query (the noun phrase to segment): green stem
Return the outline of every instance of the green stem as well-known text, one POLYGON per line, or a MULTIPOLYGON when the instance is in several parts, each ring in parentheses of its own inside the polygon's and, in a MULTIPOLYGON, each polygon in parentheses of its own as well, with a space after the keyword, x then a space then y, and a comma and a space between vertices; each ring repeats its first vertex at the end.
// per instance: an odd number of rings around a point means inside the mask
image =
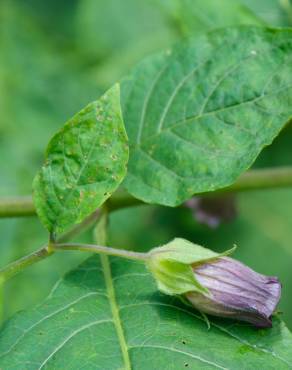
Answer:
MULTIPOLYGON (((239 178, 233 185, 215 191, 197 195, 203 196, 215 196, 223 194, 235 193, 244 191, 248 191, 266 189, 281 188, 292 187, 292 166, 288 167, 283 167, 263 169, 256 169, 248 171, 241 176, 239 178)), ((31 197, 25 196, 27 197, 5 198, 0 198, 0 218, 9 217, 17 217, 30 216, 35 214, 35 210, 32 199, 31 197)), ((114 194, 108 202, 109 211, 111 211, 123 208, 144 204, 143 202, 126 193, 127 194, 114 194)))
POLYGON ((81 251, 108 255, 115 256, 128 259, 144 261, 148 259, 148 254, 107 247, 95 245, 88 244, 74 243, 59 243, 55 244, 51 244, 43 247, 37 251, 33 253, 15 261, 0 270, 0 284, 1 284, 21 271, 27 267, 48 257, 57 251, 65 251, 76 250, 81 251))
MULTIPOLYGON (((21 271, 28 266, 49 256, 57 250, 76 250, 115 255, 120 257, 144 260, 148 257, 146 254, 92 245, 76 244, 61 244, 78 234, 97 220, 100 212, 96 211, 80 224, 76 226, 70 231, 62 236, 57 240, 57 244, 52 243, 31 254, 13 262, 0 270, 0 282, 6 280, 21 271)), ((275 168, 255 170, 251 170, 242 175, 233 185, 213 192, 202 194, 199 196, 214 196, 245 191, 276 188, 292 187, 292 167, 275 168)), ((28 197, 17 198, 0 199, 0 217, 12 217, 32 215, 34 211, 32 199, 28 197)), ((113 210, 144 203, 126 194, 113 197, 108 204, 109 210, 113 210)))
POLYGON ((63 243, 69 241, 94 225, 99 218, 101 214, 101 213, 100 209, 97 209, 91 214, 87 217, 79 224, 75 225, 72 229, 67 232, 63 234, 57 239, 57 243, 63 243))
POLYGON ((53 247, 55 251, 59 251, 76 250, 81 251, 108 255, 115 256, 128 259, 144 261, 148 259, 148 254, 146 253, 135 252, 122 249, 117 249, 109 247, 95 245, 91 244, 71 243, 62 243, 60 244, 55 244, 53 247))
POLYGON ((0 200, 0 218, 3 217, 7 218, 12 217, 16 217, 31 216, 35 215, 35 208, 31 196, 22 196, 17 197, 9 197, 5 198, 1 197, 0 200))
POLYGON ((292 167, 281 167, 277 168, 257 169, 247 171, 245 174, 244 174, 232 185, 228 187, 212 192, 217 195, 229 193, 235 193, 239 192, 248 191, 268 189, 283 188, 292 187, 292 167))
POLYGON ((0 282, 3 282, 2 283, 15 275, 27 267, 39 261, 44 259, 54 253, 53 252, 48 246, 45 246, 40 249, 36 251, 31 254, 21 258, 9 264, 0 270, 0 282))
MULTIPOLYGON (((9 264, 0 270, 0 288, 2 283, 15 275, 20 272, 27 267, 52 255, 55 251, 54 246, 55 244, 53 240, 51 240, 48 244, 37 251, 31 254, 21 258, 9 264)), ((75 226, 70 230, 62 235, 57 239, 56 243, 60 243, 65 242, 71 239, 94 224, 100 216, 100 211, 96 210, 81 223, 75 226)), ((53 237, 50 235, 50 240, 53 237)))

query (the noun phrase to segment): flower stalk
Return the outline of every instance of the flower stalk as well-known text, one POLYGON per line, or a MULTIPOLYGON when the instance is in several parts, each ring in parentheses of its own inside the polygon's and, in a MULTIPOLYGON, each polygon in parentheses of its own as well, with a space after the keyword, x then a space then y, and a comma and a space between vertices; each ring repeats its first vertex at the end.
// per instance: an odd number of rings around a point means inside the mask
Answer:
POLYGON ((275 311, 281 296, 281 284, 277 278, 259 274, 238 261, 227 256, 233 252, 234 248, 224 253, 219 254, 183 239, 176 239, 164 246, 152 249, 149 253, 142 253, 91 244, 71 243, 56 243, 51 240, 49 244, 32 254, 12 263, 0 271, 0 281, 3 282, 28 266, 51 255, 57 251, 77 250, 141 261, 145 263, 156 281, 159 290, 166 294, 184 297, 196 308, 204 314, 210 314, 215 316, 234 319, 247 322, 257 327, 267 328, 272 326, 271 317, 275 311))
POLYGON ((124 258, 134 260, 146 261, 148 258, 148 253, 143 253, 130 251, 122 249, 119 249, 91 244, 71 243, 64 243, 60 244, 54 244, 54 251, 63 251, 74 250, 102 254, 124 258))

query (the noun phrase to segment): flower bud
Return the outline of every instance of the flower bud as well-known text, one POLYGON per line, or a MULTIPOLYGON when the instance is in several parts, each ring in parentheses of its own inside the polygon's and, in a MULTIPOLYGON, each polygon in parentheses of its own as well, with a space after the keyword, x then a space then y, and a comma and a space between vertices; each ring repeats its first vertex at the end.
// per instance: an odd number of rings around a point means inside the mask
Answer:
POLYGON ((159 290, 170 295, 183 295, 190 301, 193 306, 202 312, 221 317, 231 318, 248 322, 258 327, 271 327, 272 323, 270 319, 279 301, 281 293, 281 285, 276 277, 270 277, 259 274, 241 263, 231 258, 227 257, 233 250, 218 254, 210 250, 191 243, 183 239, 176 239, 162 247, 154 248, 149 254, 148 267, 156 280, 159 290))
POLYGON ((208 289, 208 294, 196 292, 187 292, 186 296, 193 306, 202 312, 221 317, 232 318, 239 320, 248 322, 258 327, 266 328, 272 326, 271 317, 279 301, 281 293, 281 285, 276 277, 265 276, 257 273, 243 264, 231 258, 225 257, 221 257, 217 259, 197 266, 193 266, 193 270, 196 280, 204 287, 208 289))

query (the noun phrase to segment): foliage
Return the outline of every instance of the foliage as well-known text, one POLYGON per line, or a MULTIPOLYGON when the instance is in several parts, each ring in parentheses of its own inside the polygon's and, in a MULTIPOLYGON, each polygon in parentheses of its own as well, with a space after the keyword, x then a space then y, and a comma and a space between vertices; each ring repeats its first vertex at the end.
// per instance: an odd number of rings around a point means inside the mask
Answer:
POLYGON ((150 58, 140 64, 122 85, 123 113, 130 143, 132 147, 125 186, 131 194, 147 202, 173 206, 178 205, 196 193, 202 193, 229 185, 245 170, 251 165, 263 147, 269 144, 291 117, 291 31, 274 31, 248 27, 212 32, 201 38, 191 39, 183 45, 179 44, 173 51, 150 58))
MULTIPOLYGON (((292 326, 291 275, 291 189, 281 189, 237 195, 238 219, 212 230, 195 222, 183 202, 197 194, 224 191, 250 168, 291 165, 291 121, 292 111, 291 55, 292 51, 291 22, 292 7, 289 1, 209 0, 124 0, 85 0, 40 2, 33 0, 25 2, 4 0, 0 5, 0 35, 2 56, 0 68, 1 99, 0 148, 2 177, 0 196, 31 194, 31 182, 43 160, 43 150, 49 140, 44 163, 33 182, 34 202, 38 216, 50 235, 45 232, 37 219, 1 220, 0 257, 4 272, 6 264, 33 251, 45 242, 45 256, 56 253, 45 261, 32 267, 1 286, 0 312, 5 320, 0 332, 0 369, 106 369, 181 368, 284 369, 292 368, 291 334, 279 316, 273 318, 273 329, 258 330, 234 321, 210 318, 210 330, 198 312, 172 297, 158 293, 153 277, 141 262, 126 261, 116 257, 91 257, 77 267, 88 255, 83 253, 57 251, 71 246, 61 244, 61 240, 73 236, 96 221, 96 209, 103 206, 103 212, 94 234, 100 244, 116 245, 122 251, 129 250, 129 258, 179 236, 212 248, 211 256, 218 256, 236 242, 240 247, 235 256, 263 273, 277 275, 284 284, 282 306, 288 326, 292 326), (128 200, 124 205, 139 204, 143 206, 123 210, 119 198, 128 200), (48 293, 57 278, 72 269, 48 293), (28 307, 25 311, 13 315, 16 311, 28 307), (150 204, 175 207, 157 207, 150 204)), ((93 234, 90 228, 78 240, 91 243, 93 234)), ((91 250, 84 244, 71 244, 72 249, 91 250)), ((170 272, 164 265, 161 276, 170 272)))
POLYGON ((257 330, 238 324, 233 324, 220 320, 212 320, 210 331, 201 316, 182 304, 176 299, 158 294, 153 280, 142 264, 114 259, 109 260, 92 257, 57 283, 47 300, 41 305, 32 310, 20 314, 10 321, 3 330, 0 345, 0 364, 5 369, 81 369, 79 368, 108 370, 125 368, 130 369, 166 368, 172 370, 187 368, 195 369, 258 368, 262 366, 266 369, 290 369, 292 364, 291 345, 292 338, 291 334, 280 321, 276 319, 272 331, 257 330))

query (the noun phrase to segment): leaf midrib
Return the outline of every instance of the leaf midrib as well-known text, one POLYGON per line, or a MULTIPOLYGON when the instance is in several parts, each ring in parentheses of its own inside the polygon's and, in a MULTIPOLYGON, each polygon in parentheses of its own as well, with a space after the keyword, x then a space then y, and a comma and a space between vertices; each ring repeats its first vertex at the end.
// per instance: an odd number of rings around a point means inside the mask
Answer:
MULTIPOLYGON (((192 116, 186 117, 176 122, 171 125, 166 127, 161 131, 147 137, 144 137, 144 140, 147 141, 152 139, 163 134, 163 133, 184 125, 191 121, 196 121, 207 116, 211 116, 218 113, 223 112, 230 109, 247 104, 251 104, 256 102, 264 98, 272 96, 285 90, 292 88, 292 84, 285 86, 270 93, 265 94, 257 96, 251 99, 244 101, 212 111, 204 112, 204 114, 200 115, 197 114, 192 116)), ((130 148, 135 149, 142 147, 142 143, 133 143, 135 144, 130 144, 130 148)), ((242 129, 239 127, 234 125, 235 128, 242 129)))
MULTIPOLYGON (((206 116, 215 114, 218 112, 249 103, 253 103, 267 96, 273 95, 282 90, 289 89, 292 85, 285 86, 280 89, 273 91, 272 93, 264 94, 264 89, 261 94, 251 99, 207 112, 201 110, 206 107, 206 100, 209 101, 210 97, 208 93, 207 99, 205 99, 199 113, 193 116, 185 118, 165 128, 161 128, 161 119, 163 123, 175 96, 187 79, 201 67, 211 60, 211 58, 206 58, 203 62, 199 63, 195 68, 181 79, 174 89, 175 94, 171 96, 163 110, 158 123, 158 131, 154 134, 144 138, 145 141, 154 137, 158 136, 164 132, 176 127, 178 127, 184 124, 189 120, 196 120, 206 116)), ((153 92, 153 87, 158 83, 163 72, 169 65, 168 59, 167 62, 155 77, 147 94, 146 98, 147 102, 143 104, 142 115, 139 126, 142 125, 139 129, 138 135, 139 139, 134 144, 129 146, 134 149, 141 146, 142 132, 142 128, 144 125, 145 118, 150 98, 153 92)), ((211 90, 211 95, 213 95, 217 88, 229 73, 233 71, 234 67, 238 67, 245 61, 250 59, 251 55, 247 55, 228 68, 218 80, 211 90)), ((271 50, 278 49, 280 45, 276 45, 264 51, 257 52, 257 56, 263 56, 266 52, 270 52, 271 50)), ((222 48, 219 47, 214 50, 216 52, 222 48)))
MULTIPOLYGON (((83 172, 88 165, 89 162, 93 151, 97 141, 98 135, 96 135, 91 146, 87 156, 80 170, 77 175, 76 179, 73 181, 73 185, 71 189, 65 197, 66 198, 62 201, 57 197, 62 206, 61 212, 57 214, 56 220, 53 226, 53 229, 55 229, 63 215, 65 211, 67 202, 69 201, 76 187, 78 187, 78 184, 83 172)), ((63 153, 64 151, 64 134, 63 136, 63 153)), ((66 162, 66 156, 64 156, 64 166, 66 162)), ((78 124, 81 126, 83 122, 82 122, 78 124)), ((78 136, 78 143, 79 141, 79 134, 78 136)), ((95 114, 96 112, 96 106, 95 108, 95 114)), ((53 185, 53 183, 50 184, 53 185)))
MULTIPOLYGON (((265 347, 261 347, 255 344, 251 343, 245 339, 238 336, 231 332, 227 329, 222 326, 211 321, 211 326, 214 326, 215 328, 229 336, 235 340, 253 349, 258 351, 272 356, 281 361, 287 365, 292 368, 292 364, 274 352, 265 347)), ((205 321, 202 317, 188 310, 175 305, 166 303, 151 301, 146 301, 130 304, 124 305, 120 307, 121 310, 129 307, 138 306, 142 306, 146 305, 155 306, 169 307, 169 308, 177 310, 195 318, 201 321, 205 321)))
POLYGON ((119 313, 119 309, 117 304, 114 285, 113 286, 113 281, 109 259, 107 256, 103 255, 99 257, 101 258, 101 263, 103 270, 104 277, 107 293, 112 313, 113 318, 113 322, 116 330, 123 359, 125 368, 125 370, 132 370, 129 354, 128 347, 126 341, 122 324, 119 313))

